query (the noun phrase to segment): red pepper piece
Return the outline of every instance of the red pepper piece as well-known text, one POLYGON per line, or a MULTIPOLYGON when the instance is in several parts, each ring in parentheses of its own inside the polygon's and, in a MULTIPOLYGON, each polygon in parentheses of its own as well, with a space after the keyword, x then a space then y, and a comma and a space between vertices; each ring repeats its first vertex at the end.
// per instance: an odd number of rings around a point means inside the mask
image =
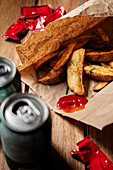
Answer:
POLYGON ((90 170, 113 170, 113 164, 109 159, 100 149, 92 140, 92 139, 87 136, 86 138, 85 138, 81 141, 77 143, 77 145, 79 149, 79 151, 73 150, 69 153, 72 155, 78 155, 81 159, 86 165, 90 170))

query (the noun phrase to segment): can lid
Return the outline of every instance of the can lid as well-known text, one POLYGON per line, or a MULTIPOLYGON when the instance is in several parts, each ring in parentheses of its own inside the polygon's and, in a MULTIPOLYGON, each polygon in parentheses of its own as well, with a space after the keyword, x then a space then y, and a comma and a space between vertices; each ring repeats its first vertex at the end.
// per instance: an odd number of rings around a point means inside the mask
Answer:
POLYGON ((19 132, 26 132, 31 131, 38 128, 43 125, 46 120, 47 120, 49 115, 49 111, 47 106, 45 102, 39 97, 36 95, 24 93, 16 93, 5 99, 1 105, 1 118, 4 123, 11 129, 14 131, 19 132))
POLYGON ((0 56, 0 87, 2 87, 10 82, 11 82, 14 77, 16 73, 16 68, 13 62, 8 58, 0 56))

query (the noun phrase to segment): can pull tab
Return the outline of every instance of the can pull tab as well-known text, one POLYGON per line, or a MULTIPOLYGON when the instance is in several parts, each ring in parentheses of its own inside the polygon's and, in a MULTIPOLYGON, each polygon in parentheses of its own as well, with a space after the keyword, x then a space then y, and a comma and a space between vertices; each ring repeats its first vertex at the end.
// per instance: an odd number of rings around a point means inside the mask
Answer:
POLYGON ((11 69, 8 65, 4 64, 0 64, 0 76, 1 76, 11 71, 11 69))
POLYGON ((23 121, 27 123, 34 122, 37 117, 37 114, 32 110, 30 106, 26 105, 19 107, 17 111, 17 114, 19 118, 23 120, 23 121))

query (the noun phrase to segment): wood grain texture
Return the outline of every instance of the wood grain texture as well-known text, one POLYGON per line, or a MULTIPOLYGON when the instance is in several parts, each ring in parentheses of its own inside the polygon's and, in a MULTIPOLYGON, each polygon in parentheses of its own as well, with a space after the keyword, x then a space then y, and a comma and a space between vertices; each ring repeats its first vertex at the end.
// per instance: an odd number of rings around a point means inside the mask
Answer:
MULTIPOLYGON (((6 31, 12 23, 14 23, 19 17, 20 19, 20 6, 30 6, 35 5, 35 0, 26 0, 28 1, 20 0, 9 0, 11 1, 5 0, 0 0, 0 56, 3 56, 8 57, 14 61, 16 63, 18 63, 18 61, 16 61, 15 54, 15 48, 18 43, 12 41, 8 41, 7 38, 3 38, 1 37, 6 31)), ((3 149, 0 141, 0 170, 9 170, 9 169, 6 162, 4 155, 3 149)), ((23 88, 24 90, 24 87, 23 88)))
MULTIPOLYGON (((57 169, 68 170, 85 170, 85 168, 84 164, 80 163, 79 161, 75 160, 71 157, 70 152, 71 150, 76 148, 76 143, 84 138, 84 124, 81 123, 77 121, 64 117, 63 117, 52 111, 51 110, 52 128, 51 142, 52 144, 52 157, 51 159, 52 169, 57 170, 57 169)), ((5 56, 11 58, 16 64, 17 62, 15 56, 15 48, 18 43, 17 42, 9 41, 5 38, 1 38, 1 35, 8 29, 11 24, 17 20, 20 16, 20 6, 34 6, 35 4, 35 0, 9 0, 11 1, 5 0, 1 0, 0 3, 0 54, 1 56, 5 56)), ((98 130, 92 127, 89 127, 89 135, 105 154, 113 161, 113 149, 112 145, 113 141, 113 125, 109 125, 111 126, 106 127, 101 131, 98 130)), ((62 5, 66 9, 66 13, 74 9, 78 6, 79 6, 79 0, 37 0, 38 4, 36 5, 39 5, 52 4, 52 8, 56 9, 58 6, 62 5)), ((0 144, 0 170, 9 170, 9 169, 6 163, 1 142, 0 144)), ((82 5, 87 0, 81 0, 82 5)), ((24 91, 24 83, 22 87, 23 91, 24 91)), ((31 90, 28 92, 33 93, 31 90)))
POLYGON ((65 8, 66 12, 68 12, 74 9, 79 6, 79 0, 39 0, 38 2, 38 6, 39 5, 51 4, 53 9, 57 9, 59 5, 60 6, 61 5, 65 8))
POLYGON ((15 52, 16 48, 15 50, 16 45, 17 45, 21 42, 10 41, 6 39, 8 38, 1 38, 1 37, 6 31, 9 27, 11 25, 15 22, 16 22, 17 19, 20 18, 20 6, 30 6, 35 5, 35 0, 26 0, 28 1, 21 0, 17 1, 19 0, 9 0, 11 1, 5 0, 1 0, 0 3, 0 22, 1 20, 0 25, 0 55, 3 56, 11 58, 14 60, 15 64, 17 64, 18 60, 17 62, 15 56, 15 52))
POLYGON ((93 140, 106 155, 106 157, 107 155, 109 159, 113 162, 113 124, 111 125, 110 125, 106 127, 101 131, 93 127, 89 127, 89 135, 93 140))

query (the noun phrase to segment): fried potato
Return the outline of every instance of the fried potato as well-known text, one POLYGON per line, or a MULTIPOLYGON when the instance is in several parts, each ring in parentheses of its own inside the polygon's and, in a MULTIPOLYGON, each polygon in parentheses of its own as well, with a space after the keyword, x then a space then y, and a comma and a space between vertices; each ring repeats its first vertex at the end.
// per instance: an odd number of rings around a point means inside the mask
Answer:
POLYGON ((40 83, 48 85, 57 84, 65 80, 66 78, 65 72, 66 74, 65 69, 65 67, 62 67, 62 68, 57 71, 56 71, 53 69, 48 73, 41 78, 38 79, 38 83, 39 81, 40 83))
POLYGON ((104 28, 97 28, 96 31, 95 29, 93 33, 97 35, 101 40, 107 42, 109 44, 110 41, 108 36, 104 30, 102 29, 104 28))
POLYGON ((105 81, 108 82, 113 80, 113 69, 112 68, 108 68, 103 66, 95 65, 88 65, 84 66, 84 71, 86 75, 93 79, 101 81, 105 81))
POLYGON ((76 42, 76 47, 75 45, 74 50, 78 49, 82 47, 89 42, 90 39, 84 39, 80 40, 76 42))
POLYGON ((35 70, 39 70, 37 69, 41 66, 47 61, 53 58, 58 55, 58 51, 59 53, 58 49, 57 51, 50 53, 50 54, 43 57, 37 61, 34 65, 35 70))
POLYGON ((107 50, 108 46, 108 42, 104 41, 100 41, 98 37, 96 37, 98 38, 90 41, 89 42, 87 46, 87 47, 92 49, 93 48, 95 50, 100 50, 104 51, 107 50))
POLYGON ((74 48, 76 44, 76 41, 72 43, 68 45, 68 46, 61 57, 55 65, 54 68, 55 71, 59 70, 64 64, 65 66, 65 64, 68 60, 70 58, 71 54, 72 53, 74 48))
POLYGON ((52 60, 49 62, 50 67, 54 67, 55 65, 61 57, 63 54, 65 50, 64 48, 63 50, 58 53, 57 57, 56 57, 52 60))
POLYGON ((83 66, 85 53, 85 49, 81 48, 82 49, 79 49, 73 52, 73 53, 69 61, 68 60, 67 69, 67 82, 70 89, 73 90, 74 93, 79 95, 83 95, 85 92, 83 84, 83 66))
POLYGON ((93 90, 94 91, 98 91, 104 88, 108 83, 109 82, 98 82, 94 85, 93 90))
POLYGON ((95 35, 91 34, 87 35, 82 35, 72 39, 70 39, 62 43, 61 48, 61 49, 65 49, 70 43, 77 41, 82 41, 83 42, 85 40, 89 41, 95 37, 97 37, 95 35))
POLYGON ((107 62, 113 60, 113 50, 106 52, 94 51, 86 53, 86 59, 92 61, 105 62, 107 62))
POLYGON ((113 61, 110 61, 109 64, 110 67, 113 68, 113 61))
POLYGON ((98 28, 92 32, 98 37, 94 37, 92 40, 92 41, 89 42, 88 47, 91 48, 98 50, 102 50, 103 49, 104 50, 108 48, 109 47, 109 43, 110 41, 108 36, 104 30, 102 29, 104 28, 98 28))
MULTIPOLYGON (((54 67, 57 62, 61 57, 66 49, 64 49, 58 53, 57 57, 53 58, 54 59, 49 62, 50 67, 54 67)), ((84 39, 77 41, 76 46, 75 44, 74 50, 81 48, 83 46, 88 42, 89 42, 89 39, 84 39)))

